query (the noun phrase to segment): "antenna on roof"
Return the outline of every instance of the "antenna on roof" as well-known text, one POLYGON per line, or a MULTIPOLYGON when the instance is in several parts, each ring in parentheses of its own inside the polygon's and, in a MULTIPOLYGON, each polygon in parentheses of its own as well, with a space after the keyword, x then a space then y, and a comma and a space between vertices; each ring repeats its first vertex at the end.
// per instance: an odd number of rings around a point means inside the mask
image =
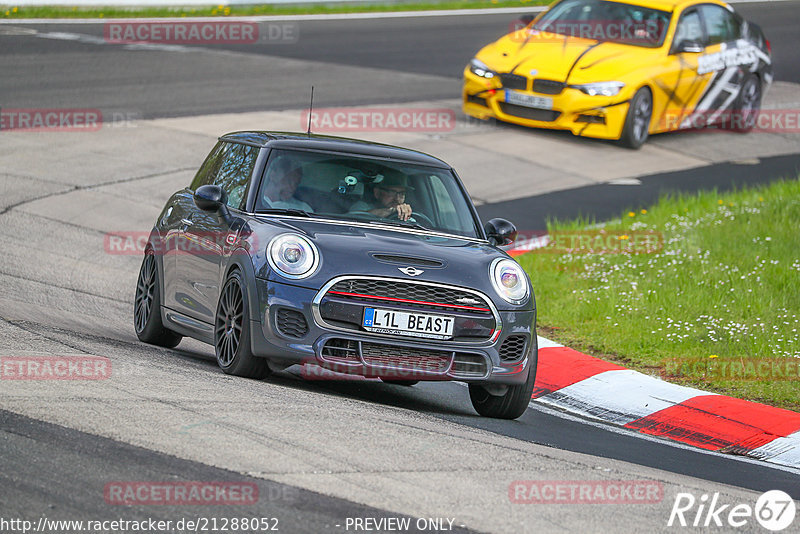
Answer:
POLYGON ((311 91, 311 95, 309 112, 308 117, 308 124, 307 135, 310 136, 311 134, 311 125, 312 119, 313 105, 313 101, 314 87, 312 84, 311 91))

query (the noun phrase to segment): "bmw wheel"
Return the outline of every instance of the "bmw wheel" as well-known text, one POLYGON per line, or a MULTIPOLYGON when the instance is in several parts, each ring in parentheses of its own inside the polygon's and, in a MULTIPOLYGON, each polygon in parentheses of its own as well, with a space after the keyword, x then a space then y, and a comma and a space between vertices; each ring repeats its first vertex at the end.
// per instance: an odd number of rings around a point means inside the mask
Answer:
POLYGON ((761 85, 757 76, 750 74, 745 79, 734 103, 729 125, 731 130, 742 133, 749 132, 755 126, 758 115, 760 111, 761 101, 761 85))
POLYGON ((628 113, 625 120, 621 137, 619 142, 623 146, 634 149, 640 148, 648 138, 653 107, 651 91, 644 87, 638 90, 631 101, 628 113))
POLYGON ((143 342, 169 348, 173 348, 180 343, 182 336, 168 329, 163 325, 161 315, 161 303, 160 286, 156 261, 153 251, 147 250, 141 266, 138 278, 134 301, 134 325, 137 336, 143 342))
POLYGON ((238 270, 234 270, 229 275, 220 294, 215 320, 214 338, 215 350, 218 364, 225 373, 248 378, 262 379, 270 374, 267 360, 253 356, 250 341, 250 322, 246 297, 242 275, 238 270))

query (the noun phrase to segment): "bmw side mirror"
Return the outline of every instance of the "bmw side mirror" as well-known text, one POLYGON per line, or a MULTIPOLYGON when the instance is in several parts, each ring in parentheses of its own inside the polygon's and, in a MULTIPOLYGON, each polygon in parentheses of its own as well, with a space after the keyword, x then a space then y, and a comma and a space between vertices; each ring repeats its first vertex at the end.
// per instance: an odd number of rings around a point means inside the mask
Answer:
POLYGON ((495 218, 490 220, 483 226, 488 239, 494 246, 502 246, 511 244, 517 239, 517 230, 514 224, 502 218, 495 218))
POLYGON ((535 15, 531 14, 526 14, 521 16, 516 19, 526 26, 530 24, 535 18, 535 15))
POLYGON ((691 40, 686 39, 681 41, 676 48, 675 53, 701 53, 704 51, 704 47, 697 41, 691 40))
POLYGON ((204 211, 212 213, 219 213, 225 221, 230 221, 230 214, 227 205, 227 195, 223 189, 217 185, 204 185, 197 188, 193 196, 194 201, 197 207, 204 211))

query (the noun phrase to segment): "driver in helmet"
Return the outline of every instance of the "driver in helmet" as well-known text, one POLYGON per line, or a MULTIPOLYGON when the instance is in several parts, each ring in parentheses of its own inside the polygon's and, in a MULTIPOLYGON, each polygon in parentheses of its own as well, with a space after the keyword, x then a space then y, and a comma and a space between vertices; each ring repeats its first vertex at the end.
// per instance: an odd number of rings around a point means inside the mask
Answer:
POLYGON ((407 177, 403 174, 392 172, 373 183, 372 199, 367 198, 357 202, 350 208, 351 212, 359 211, 368 212, 379 217, 386 218, 395 215, 399 220, 406 221, 411 217, 412 209, 410 205, 405 202, 406 191, 414 189, 407 184, 407 177))

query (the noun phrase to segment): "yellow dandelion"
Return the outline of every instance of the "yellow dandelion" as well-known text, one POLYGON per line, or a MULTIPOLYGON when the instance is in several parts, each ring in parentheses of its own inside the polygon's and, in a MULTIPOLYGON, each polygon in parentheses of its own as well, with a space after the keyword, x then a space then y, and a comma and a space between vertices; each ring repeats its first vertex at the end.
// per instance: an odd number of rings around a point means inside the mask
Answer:
POLYGON ((217 13, 217 10, 215 9, 213 10, 212 10, 211 14, 214 15, 218 14, 217 13))
POLYGON ((98 16, 99 18, 103 18, 104 16, 103 12, 102 14, 101 12, 98 16))
POLYGON ((231 10, 230 7, 226 7, 224 11, 224 13, 226 16, 230 14, 231 10))
POLYGON ((220 5, 216 8, 219 10, 223 10, 225 6, 221 5, 220 5))
POLYGON ((628 213, 628 216, 631 217, 635 217, 636 213, 632 211, 628 213))
POLYGON ((733 202, 729 202, 728 205, 729 207, 733 207, 734 205, 734 203, 733 202))
POLYGON ((718 355, 714 354, 709 355, 709 358, 714 359, 714 358, 718 358, 718 355))
POLYGON ((17 13, 18 11, 18 7, 14 7, 12 10, 13 13, 17 13))
POLYGON ((10 11, 6 11, 5 14, 5 16, 10 16, 10 11))
POLYGON ((725 204, 724 203, 724 201, 722 200, 718 200, 718 204, 721 205, 725 204))
POLYGON ((763 202, 764 200, 764 198, 760 196, 759 199, 758 197, 759 202, 763 202))
POLYGON ((646 209, 642 209, 641 212, 642 214, 646 214, 647 212, 647 210, 646 209))
POLYGON ((629 239, 629 236, 627 235, 620 235, 619 238, 621 240, 625 240, 629 239))

